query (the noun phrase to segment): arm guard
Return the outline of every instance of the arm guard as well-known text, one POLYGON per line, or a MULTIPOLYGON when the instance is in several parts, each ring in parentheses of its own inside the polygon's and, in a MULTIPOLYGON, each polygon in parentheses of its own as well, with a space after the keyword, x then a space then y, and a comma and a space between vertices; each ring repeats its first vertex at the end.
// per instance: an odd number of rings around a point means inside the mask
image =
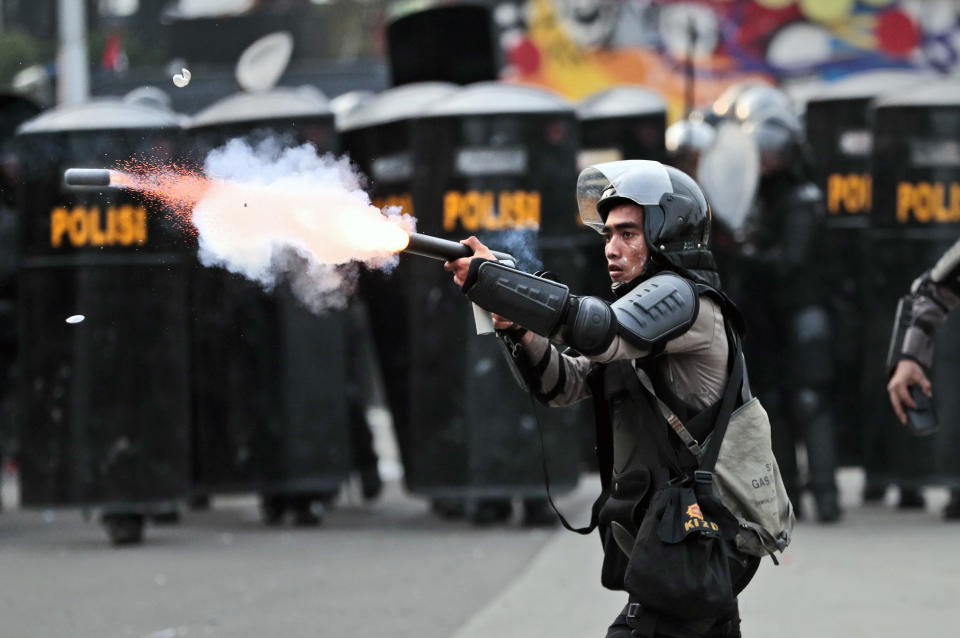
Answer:
POLYGON ((593 355, 603 353, 613 340, 615 329, 613 313, 605 302, 597 298, 572 296, 566 285, 504 266, 496 262, 482 261, 477 269, 475 278, 468 276, 465 286, 467 296, 475 303, 487 310, 507 318, 535 333, 561 341, 585 355, 593 355))
POLYGON ((693 285, 684 278, 671 274, 658 275, 641 284, 611 306, 599 298, 571 296, 567 286, 488 261, 479 265, 474 282, 465 290, 471 301, 490 311, 505 317, 534 332, 552 339, 558 339, 587 356, 599 355, 606 351, 618 334, 633 346, 646 350, 654 349, 689 329, 699 312, 699 299, 693 285))
POLYGON ((946 322, 948 313, 960 303, 960 241, 942 256, 933 269, 915 280, 911 288, 911 294, 904 296, 899 301, 887 359, 888 368, 892 371, 900 359, 912 359, 929 370, 933 363, 935 332, 946 322))

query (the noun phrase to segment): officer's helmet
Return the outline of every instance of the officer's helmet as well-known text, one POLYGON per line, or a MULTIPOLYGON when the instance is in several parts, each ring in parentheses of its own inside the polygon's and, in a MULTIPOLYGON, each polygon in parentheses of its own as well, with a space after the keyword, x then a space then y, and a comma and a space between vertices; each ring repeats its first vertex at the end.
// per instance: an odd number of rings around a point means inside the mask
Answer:
POLYGON ((713 146, 716 139, 716 129, 706 122, 702 114, 695 112, 686 119, 675 122, 666 129, 665 136, 665 145, 668 163, 673 166, 689 174, 696 174, 701 154, 713 146))
POLYGON ((712 119, 735 119, 735 108, 737 100, 746 92, 752 88, 768 86, 761 82, 756 80, 748 80, 734 83, 727 87, 724 91, 714 102, 711 108, 711 113, 712 119))
POLYGON ((754 140, 760 156, 762 173, 767 174, 786 169, 799 160, 800 149, 803 142, 803 126, 791 100, 783 91, 769 86, 760 86, 744 92, 736 102, 735 111, 737 118, 742 122, 743 130, 754 140))
POLYGON ((708 250, 711 214, 703 193, 694 180, 685 173, 673 167, 649 160, 624 160, 591 166, 583 170, 578 179, 578 201, 581 218, 584 224, 600 232, 611 209, 620 204, 631 203, 644 207, 644 237, 652 255, 660 255, 676 265, 681 265, 688 260, 679 259, 685 253, 700 253, 708 250))

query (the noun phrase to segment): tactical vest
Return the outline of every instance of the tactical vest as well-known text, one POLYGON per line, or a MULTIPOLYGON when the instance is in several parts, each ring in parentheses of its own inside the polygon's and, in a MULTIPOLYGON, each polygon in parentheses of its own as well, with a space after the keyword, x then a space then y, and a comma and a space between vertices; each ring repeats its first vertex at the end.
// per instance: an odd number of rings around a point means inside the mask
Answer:
MULTIPOLYGON (((599 512, 598 521, 604 553, 601 581, 605 588, 624 591, 623 579, 628 559, 628 553, 618 545, 612 526, 617 523, 635 537, 653 493, 679 472, 670 468, 695 469, 698 462, 676 437, 659 409, 655 398, 641 381, 638 371, 649 379, 651 387, 685 424, 696 439, 702 442, 712 429, 720 401, 701 411, 682 403, 662 381, 656 355, 639 361, 623 360, 594 366, 587 378, 593 395, 597 433, 597 454, 604 492, 608 495, 599 512), (672 459, 666 456, 666 450, 672 450, 672 459)), ((698 293, 710 295, 726 309, 727 299, 713 288, 698 283, 698 293)))

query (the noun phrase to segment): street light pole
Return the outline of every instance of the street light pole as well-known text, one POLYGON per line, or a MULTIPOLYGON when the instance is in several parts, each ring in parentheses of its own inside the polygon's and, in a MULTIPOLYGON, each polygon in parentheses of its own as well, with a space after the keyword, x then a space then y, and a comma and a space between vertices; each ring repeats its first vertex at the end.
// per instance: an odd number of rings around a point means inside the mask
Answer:
POLYGON ((58 0, 59 46, 57 60, 57 102, 61 105, 78 104, 86 101, 89 96, 89 71, 87 59, 85 0, 58 0))

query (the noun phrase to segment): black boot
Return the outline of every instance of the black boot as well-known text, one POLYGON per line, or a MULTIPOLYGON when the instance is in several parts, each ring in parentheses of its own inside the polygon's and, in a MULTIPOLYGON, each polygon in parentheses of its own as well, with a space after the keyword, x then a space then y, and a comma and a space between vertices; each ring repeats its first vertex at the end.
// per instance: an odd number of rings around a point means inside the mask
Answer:
POLYGON ((827 489, 823 490, 816 490, 813 492, 817 514, 818 521, 822 523, 830 523, 838 521, 841 516, 841 511, 838 496, 836 489, 827 489))
POLYGON ((960 489, 956 488, 950 490, 950 499, 943 511, 944 519, 952 521, 956 520, 960 520, 960 489))
POLYGON ((900 486, 900 496, 898 504, 898 509, 923 509, 925 506, 925 502, 923 497, 918 488, 900 486))
POLYGON ((526 527, 551 527, 557 525, 559 520, 546 499, 540 498, 523 499, 523 515, 522 524, 526 527))
POLYGON ((383 483, 376 464, 360 467, 359 472, 363 498, 369 502, 379 497, 382 491, 383 483))

